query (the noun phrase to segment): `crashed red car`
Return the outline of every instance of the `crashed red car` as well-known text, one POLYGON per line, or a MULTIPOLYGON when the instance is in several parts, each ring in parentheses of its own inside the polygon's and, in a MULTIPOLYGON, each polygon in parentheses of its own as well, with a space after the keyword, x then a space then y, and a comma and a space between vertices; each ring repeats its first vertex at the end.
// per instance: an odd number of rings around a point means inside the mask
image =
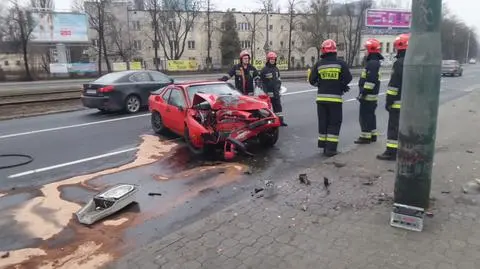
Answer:
POLYGON ((243 95, 227 82, 215 81, 204 81, 202 82, 195 82, 175 83, 152 93, 149 99, 149 107, 151 114, 151 121, 152 129, 157 133, 162 133, 167 129, 183 137, 191 151, 196 154, 201 154, 209 152, 213 149, 220 147, 224 150, 224 158, 228 160, 233 159, 238 151, 251 155, 247 149, 245 143, 257 138, 261 145, 271 147, 278 141, 280 120, 271 109, 270 99, 267 95, 247 96, 243 95))

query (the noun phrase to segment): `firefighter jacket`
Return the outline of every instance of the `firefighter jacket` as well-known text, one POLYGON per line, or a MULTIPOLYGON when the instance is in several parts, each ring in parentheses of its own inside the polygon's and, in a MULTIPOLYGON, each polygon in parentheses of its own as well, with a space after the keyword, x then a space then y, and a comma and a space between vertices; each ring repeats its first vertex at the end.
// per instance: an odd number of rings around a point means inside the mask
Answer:
POLYGON ((377 53, 372 54, 368 55, 366 61, 367 61, 365 69, 362 73, 358 84, 359 88, 360 98, 361 99, 369 101, 377 101, 380 88, 380 69, 381 65, 380 60, 383 60, 384 58, 381 54, 377 53))
POLYGON ((281 82, 280 73, 278 67, 274 64, 266 63, 265 67, 260 71, 260 77, 262 81, 263 89, 266 92, 271 92, 280 91, 281 86, 281 82))
POLYGON ((254 78, 258 76, 258 71, 253 65, 249 64, 244 67, 241 63, 233 66, 226 76, 221 79, 225 81, 230 77, 235 76, 235 87, 239 90, 244 94, 253 94, 254 90, 254 78))
POLYGON ((342 95, 349 90, 348 84, 352 81, 352 76, 348 66, 343 60, 337 59, 336 53, 329 53, 322 55, 321 59, 312 67, 309 77, 309 83, 313 86, 318 86, 317 97, 317 102, 333 102, 342 103, 343 101, 342 95))
POLYGON ((386 107, 388 111, 390 108, 397 109, 401 108, 401 94, 402 88, 403 70, 404 60, 406 52, 407 51, 403 50, 399 51, 396 57, 398 59, 393 63, 392 74, 388 86, 386 100, 386 107))

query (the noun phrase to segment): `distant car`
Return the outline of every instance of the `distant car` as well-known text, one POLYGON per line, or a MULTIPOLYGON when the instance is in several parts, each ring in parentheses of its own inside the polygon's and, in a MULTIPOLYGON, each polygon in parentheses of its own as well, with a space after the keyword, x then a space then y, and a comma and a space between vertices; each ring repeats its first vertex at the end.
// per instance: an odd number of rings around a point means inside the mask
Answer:
POLYGON ((442 63, 442 67, 441 71, 443 76, 447 75, 454 76, 462 76, 463 74, 463 68, 461 64, 456 60, 443 60, 442 63))
POLYGON ((83 85, 83 89, 81 98, 82 102, 85 107, 98 109, 102 111, 119 111, 124 110, 129 113, 136 113, 143 107, 148 106, 148 98, 152 92, 174 83, 174 79, 158 71, 137 70, 135 71, 125 71, 109 73, 89 83, 83 85))
POLYGON ((476 64, 477 60, 476 62, 476 59, 473 59, 473 58, 469 60, 469 64, 476 64))
POLYGON ((151 112, 151 121, 152 129, 157 133, 161 134, 167 129, 183 137, 192 153, 196 155, 210 153, 217 147, 223 148, 225 160, 232 160, 238 151, 249 154, 246 144, 253 139, 258 140, 262 146, 271 147, 277 142, 279 135, 280 118, 271 110, 271 104, 269 96, 262 92, 251 96, 243 95, 229 83, 221 81, 205 81, 201 82, 187 82, 174 84, 152 93, 149 99, 149 108, 151 112))

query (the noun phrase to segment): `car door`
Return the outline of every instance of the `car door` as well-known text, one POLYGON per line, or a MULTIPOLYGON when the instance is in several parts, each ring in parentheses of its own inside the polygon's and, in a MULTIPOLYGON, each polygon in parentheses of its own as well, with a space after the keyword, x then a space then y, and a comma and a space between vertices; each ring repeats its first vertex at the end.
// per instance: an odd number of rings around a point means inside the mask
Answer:
POLYGON ((140 96, 142 103, 142 105, 146 105, 148 103, 148 99, 153 88, 153 81, 147 72, 136 72, 129 77, 129 79, 132 83, 132 92, 140 96))
POLYGON ((165 111, 165 115, 163 118, 165 126, 173 131, 178 134, 183 134, 184 128, 184 122, 186 110, 187 105, 185 96, 182 89, 178 87, 172 87, 170 93, 167 103, 165 111))
POLYGON ((169 85, 173 83, 173 79, 166 75, 160 72, 155 72, 151 71, 153 72, 149 72, 153 82, 152 84, 153 90, 151 91, 157 90, 164 87, 169 85))

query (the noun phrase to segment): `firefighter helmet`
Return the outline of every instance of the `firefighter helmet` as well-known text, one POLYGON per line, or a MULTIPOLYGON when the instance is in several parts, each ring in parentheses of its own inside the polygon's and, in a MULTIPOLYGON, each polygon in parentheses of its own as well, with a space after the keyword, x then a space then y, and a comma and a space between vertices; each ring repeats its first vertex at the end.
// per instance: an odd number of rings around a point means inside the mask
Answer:
POLYGON ((240 54, 240 58, 241 60, 244 56, 248 56, 250 59, 250 54, 247 50, 243 50, 240 54))
POLYGON ((368 53, 380 53, 381 49, 381 45, 379 41, 378 40, 374 38, 369 38, 365 43, 365 47, 368 53))
POLYGON ((323 42, 321 46, 321 52, 322 54, 331 53, 336 53, 337 51, 337 46, 335 41, 331 39, 328 39, 323 42))
POLYGON ((267 57, 267 61, 272 59, 276 60, 277 59, 277 55, 276 53, 272 51, 273 52, 270 52, 268 53, 266 59, 267 57))
POLYGON ((409 40, 410 36, 410 34, 401 34, 395 39, 394 46, 397 51, 402 50, 406 50, 408 47, 409 40))

